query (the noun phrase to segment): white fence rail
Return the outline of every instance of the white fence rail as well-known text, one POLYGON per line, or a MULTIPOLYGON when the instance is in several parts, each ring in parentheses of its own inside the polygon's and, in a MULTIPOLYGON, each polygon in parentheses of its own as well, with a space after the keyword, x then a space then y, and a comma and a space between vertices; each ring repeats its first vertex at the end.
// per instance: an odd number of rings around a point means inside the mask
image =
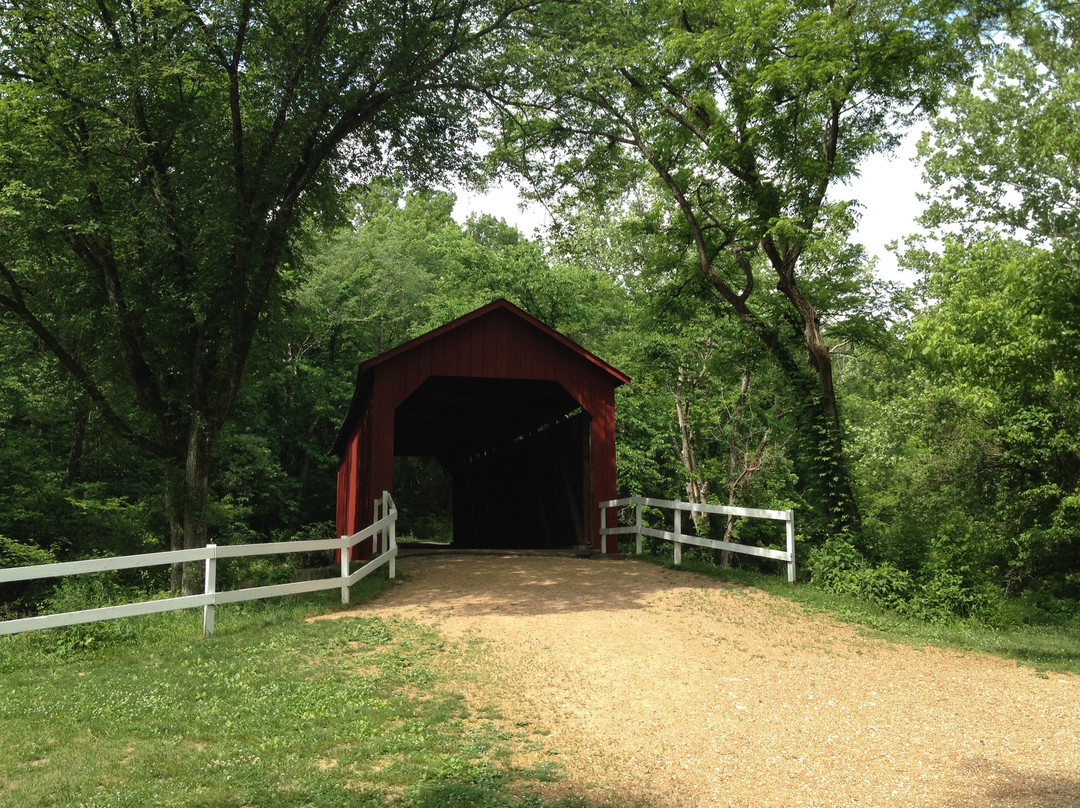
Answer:
POLYGON ((602 552, 606 552, 606 536, 636 535, 635 554, 642 554, 642 537, 646 536, 674 542, 674 564, 681 564, 682 544, 687 544, 751 555, 786 562, 789 582, 795 583, 794 510, 783 511, 700 504, 639 497, 632 497, 600 502, 600 531, 602 552), (682 533, 682 514, 694 512, 783 521, 786 526, 786 547, 784 551, 705 538, 682 533), (643 506, 674 510, 674 531, 643 527, 643 506), (635 506, 635 521, 633 526, 607 527, 607 508, 635 506))
POLYGON ((43 615, 0 622, 0 635, 17 633, 197 607, 204 608, 204 636, 213 635, 216 605, 339 588, 343 604, 348 603, 350 587, 384 564, 388 565, 389 577, 395 577, 397 510, 389 493, 384 491, 383 497, 374 501, 375 520, 372 525, 352 535, 334 539, 220 546, 209 544, 204 548, 22 567, 0 569, 0 584, 4 583, 198 561, 205 562, 204 593, 65 613, 43 615), (219 592, 216 587, 217 563, 219 559, 318 551, 339 550, 341 555, 341 575, 336 577, 219 592), (356 570, 350 572, 350 549, 370 537, 373 543, 374 557, 356 570))

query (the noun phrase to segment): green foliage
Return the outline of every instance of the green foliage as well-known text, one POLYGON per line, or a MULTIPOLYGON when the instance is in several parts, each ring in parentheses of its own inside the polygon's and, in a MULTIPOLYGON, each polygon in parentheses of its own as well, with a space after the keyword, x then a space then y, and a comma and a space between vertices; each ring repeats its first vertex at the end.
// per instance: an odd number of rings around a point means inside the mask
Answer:
POLYGON ((932 624, 946 624, 969 618, 990 625, 997 625, 1003 620, 1001 591, 955 558, 959 554, 972 555, 978 546, 967 537, 960 539, 946 535, 935 544, 935 556, 913 572, 886 561, 871 564, 847 538, 831 538, 820 547, 811 550, 805 566, 814 585, 826 591, 851 596, 885 609, 932 624))
POLYGON ((1080 17, 1075 6, 1067 3, 1022 4, 1011 19, 1011 37, 998 45, 994 54, 984 62, 978 86, 959 86, 948 102, 952 114, 934 121, 933 131, 924 136, 921 150, 927 158, 927 177, 936 190, 925 219, 933 227, 951 223, 975 232, 989 222, 1036 240, 1058 239, 1065 249, 1073 250, 1080 231, 1078 165, 1080 161, 1080 137, 1075 126, 1075 111, 1080 92, 1075 76, 1080 50, 1077 33, 1080 17))
POLYGON ((37 546, 22 544, 0 534, 0 567, 10 567, 27 566, 51 563, 56 561, 54 554, 47 550, 37 546))
MULTIPOLYGON (((53 591, 46 599, 43 605, 43 613, 66 613, 150 599, 145 588, 122 584, 117 573, 106 572, 89 575, 69 576, 61 579, 53 591)), ((138 641, 139 635, 131 620, 120 619, 70 626, 55 630, 52 635, 52 642, 46 647, 60 657, 84 651, 118 645, 131 645, 138 641)))
POLYGON ((846 538, 830 538, 821 546, 813 549, 805 565, 812 581, 825 590, 847 594, 857 594, 858 588, 854 580, 858 574, 867 568, 866 560, 846 538))
MULTIPOLYGON (((0 568, 26 566, 53 563, 57 560, 52 552, 39 546, 22 543, 0 534, 0 568)), ((0 604, 0 619, 11 619, 24 610, 32 609, 40 600, 47 588, 40 582, 5 583, 5 595, 0 604)))
POLYGON ((936 121, 922 144, 932 193, 925 224, 954 231, 940 251, 910 250, 905 260, 922 273, 923 305, 880 368, 858 367, 855 375, 889 385, 882 396, 864 388, 856 418, 865 482, 876 513, 866 548, 870 555, 902 560, 902 565, 927 577, 939 610, 990 615, 990 619, 1060 619, 1060 605, 1076 601, 1080 550, 1075 506, 1080 489, 1080 355, 1080 275, 1077 268, 1077 153, 1073 110, 1077 95, 1077 11, 1066 3, 1041 7, 1022 5, 1010 18, 1009 39, 1000 41, 985 63, 977 87, 958 86, 950 100, 951 114, 936 121))
MULTIPOLYGON (((253 556, 219 560, 217 574, 217 585, 220 590, 276 585, 300 580, 302 576, 316 574, 326 578, 327 568, 334 563, 334 554, 330 551, 318 552, 292 553, 285 555, 253 556)), ((268 537, 255 534, 240 537, 247 543, 255 543, 267 541, 306 541, 325 540, 334 536, 334 522, 324 521, 303 525, 294 531, 286 529, 276 530, 268 537)))
MULTIPOLYGON (((228 544, 302 535, 323 538, 335 490, 335 460, 324 455, 351 397, 357 363, 501 296, 627 371, 635 383, 617 393, 619 493, 799 509, 800 542, 815 584, 931 621, 1061 619, 1080 598, 1080 295, 1076 11, 1067 5, 1012 8, 1008 40, 978 42, 999 4, 865 3, 857 7, 765 0, 672 4, 666 0, 612 0, 543 4, 487 45, 517 6, 366 4, 147 5, 118 16, 111 5, 32 2, 12 6, 0 43, 0 239, 0 565, 161 549, 179 522, 190 538, 228 544), (856 217, 838 187, 866 155, 890 149, 905 125, 949 96, 950 110, 923 142, 934 192, 926 223, 955 231, 937 252, 916 248, 904 258, 923 278, 904 311, 849 239, 856 217), (530 239, 490 215, 454 222, 454 195, 425 187, 472 160, 446 144, 473 142, 477 121, 467 91, 493 81, 507 118, 492 158, 517 171, 560 217, 548 239, 530 239), (374 81, 401 79, 368 116, 348 117, 374 81), (443 43, 446 58, 427 63, 410 49, 443 43), (358 29, 349 14, 373 10, 358 29), (979 55, 978 86, 966 86, 979 55)), ((403 501, 403 533, 446 539, 446 480, 433 469, 412 469, 415 498, 403 501)), ((278 583, 324 558, 223 564, 222 581, 278 583)), ((30 611, 50 594, 47 585, 5 587, 3 610, 30 611)), ((117 593, 63 584, 51 597, 102 601, 117 593)), ((769 543, 752 522, 715 523, 709 529, 769 543)))
POLYGON ((5 5, 0 49, 0 312, 33 335, 69 374, 85 406, 164 470, 170 539, 177 548, 197 546, 208 540, 207 510, 214 449, 233 412, 256 339, 303 268, 302 240, 309 222, 339 219, 346 182, 399 170, 417 181, 468 171, 472 159, 464 147, 478 136, 473 102, 490 78, 495 36, 522 8, 502 3, 353 0, 349 2, 83 3, 64 0, 31 0, 5 5))
POLYGON ((495 154, 562 211, 630 209, 649 230, 667 240, 669 266, 685 265, 682 282, 704 307, 722 310, 770 356, 796 404, 790 412, 798 426, 789 447, 802 497, 814 505, 818 536, 828 529, 854 528, 860 522, 849 479, 833 373, 832 341, 872 338, 881 322, 862 251, 846 240, 855 222, 849 204, 833 197, 840 182, 853 175, 864 156, 889 149, 918 110, 936 109, 953 82, 971 74, 981 26, 993 10, 964 4, 870 2, 854 6, 762 0, 673 4, 665 0, 597 0, 541 9, 513 55, 515 67, 495 154))
MULTIPOLYGON (((909 573, 916 585, 899 610, 934 622, 969 615, 993 624, 1015 618, 1016 599, 1032 588, 1054 593, 1051 599, 1074 600, 1080 536, 1073 516, 1080 477, 1080 420, 1076 400, 1080 363, 1075 347, 1078 304, 1075 268, 1054 254, 994 236, 972 244, 948 241, 942 254, 910 253, 923 271, 927 305, 899 330, 903 338, 888 351, 865 357, 852 364, 846 386, 867 520, 858 545, 866 557, 865 569, 878 570, 887 565, 909 573)), ((856 564, 839 585, 825 576, 823 586, 866 595, 856 564)), ((1024 608, 1024 619, 1057 619, 1024 608)))
MULTIPOLYGON (((793 425, 785 415, 788 393, 769 356, 738 322, 717 305, 667 232, 653 227, 640 209, 628 215, 590 211, 561 222, 550 247, 564 261, 576 259, 614 274, 623 293, 614 306, 593 305, 598 323, 612 317, 612 323, 599 343, 603 355, 632 378, 632 384, 617 391, 617 454, 620 494, 776 507, 793 496, 796 485, 785 449, 793 425)), ((709 530, 704 521, 697 529, 709 530)))
POLYGON ((1050 588, 1058 597, 1077 598, 1075 573, 1080 563, 1080 535, 1074 515, 1080 483, 1080 354, 1076 350, 1080 308, 1076 267, 1056 254, 993 236, 970 244, 949 240, 942 255, 913 252, 908 258, 922 268, 927 305, 903 329, 903 338, 891 351, 852 365, 848 393, 868 519, 862 548, 874 563, 886 561, 924 578, 927 597, 940 593, 931 613, 984 614, 1002 590, 1014 596, 1034 586, 1050 588))

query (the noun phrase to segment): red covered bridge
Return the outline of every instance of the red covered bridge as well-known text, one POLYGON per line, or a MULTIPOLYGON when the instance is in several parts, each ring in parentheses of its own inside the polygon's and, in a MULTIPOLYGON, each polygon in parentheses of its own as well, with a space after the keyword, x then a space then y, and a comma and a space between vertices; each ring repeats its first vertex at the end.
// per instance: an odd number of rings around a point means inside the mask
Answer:
POLYGON ((614 390, 630 380, 622 373, 504 299, 498 300, 360 365, 354 396, 332 451, 340 457, 337 493, 337 528, 339 535, 353 533, 372 522, 372 503, 385 490, 393 491, 394 456, 435 457, 452 479, 454 545, 489 548, 599 547, 598 502, 616 497, 614 390))

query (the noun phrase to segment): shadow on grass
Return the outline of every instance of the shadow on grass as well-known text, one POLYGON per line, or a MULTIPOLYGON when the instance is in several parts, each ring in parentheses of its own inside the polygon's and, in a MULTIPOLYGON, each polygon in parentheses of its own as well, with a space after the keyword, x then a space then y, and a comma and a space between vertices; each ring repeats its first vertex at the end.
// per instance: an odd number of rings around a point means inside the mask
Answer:
MULTIPOLYGON (((440 673, 439 656, 453 652, 434 630, 411 622, 360 615, 342 620, 309 622, 306 618, 341 608, 331 593, 236 605, 221 611, 218 632, 208 640, 200 638, 198 615, 176 613, 132 619, 124 642, 86 646, 65 644, 65 633, 51 632, 0 641, 0 773, 0 805, 54 807, 82 804, 103 808, 157 805, 167 808, 208 808, 338 806, 343 808, 465 806, 480 808, 575 808, 597 804, 588 796, 560 790, 556 802, 533 795, 559 772, 507 766, 520 738, 471 725, 463 699, 440 673)), ((387 583, 376 581, 353 590, 354 605, 377 592, 387 583)))

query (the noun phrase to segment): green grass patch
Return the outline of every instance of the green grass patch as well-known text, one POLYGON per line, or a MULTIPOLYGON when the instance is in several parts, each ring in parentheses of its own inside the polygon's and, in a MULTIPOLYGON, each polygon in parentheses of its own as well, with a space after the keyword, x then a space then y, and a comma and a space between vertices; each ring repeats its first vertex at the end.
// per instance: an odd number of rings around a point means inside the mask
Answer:
POLYGON ((959 620, 946 624, 933 624, 906 617, 848 595, 834 594, 804 583, 788 584, 785 577, 756 571, 722 568, 702 561, 684 558, 683 564, 677 568, 670 560, 642 555, 642 559, 668 567, 766 591, 773 595, 799 604, 808 612, 828 613, 843 621, 857 624, 886 639, 909 644, 926 644, 966 651, 983 652, 1014 660, 1038 670, 1080 674, 1080 627, 1060 625, 1019 625, 1003 627, 989 627, 972 620, 959 620))
MULTIPOLYGON (((515 769, 507 763, 514 739, 469 716, 465 701, 439 672, 439 656, 454 653, 434 631, 413 622, 364 617, 308 622, 303 618, 341 608, 332 593, 221 607, 213 639, 201 639, 201 611, 188 611, 130 619, 124 629, 94 643, 60 630, 0 639, 0 806, 107 808, 151 805, 217 808, 315 806, 322 808, 395 805, 403 808, 549 806, 530 792, 530 784, 558 775, 548 765, 534 770, 515 769)), ((354 604, 387 583, 376 581, 353 589, 354 604)), ((584 799, 556 803, 567 808, 588 804, 584 799)))

